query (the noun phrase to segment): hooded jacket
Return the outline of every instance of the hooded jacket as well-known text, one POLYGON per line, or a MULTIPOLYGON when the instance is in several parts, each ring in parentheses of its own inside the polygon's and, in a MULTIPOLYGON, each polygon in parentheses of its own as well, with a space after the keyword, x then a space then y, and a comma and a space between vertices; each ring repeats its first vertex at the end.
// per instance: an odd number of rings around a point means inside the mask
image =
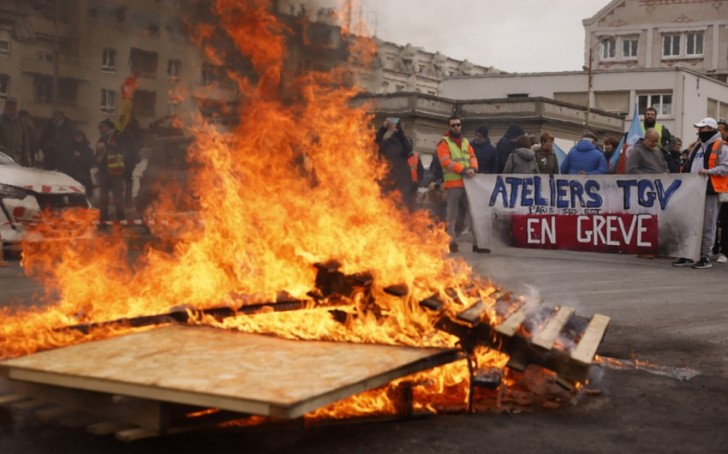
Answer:
POLYGON ((596 174, 606 174, 608 169, 607 163, 602 152, 593 144, 591 140, 581 140, 571 149, 562 163, 561 170, 561 174, 578 174, 581 172, 591 175, 596 174))
POLYGON ((517 124, 512 124, 506 131, 503 137, 497 142, 496 147, 499 165, 499 172, 503 172, 504 167, 509 155, 515 150, 515 146, 513 140, 522 135, 525 134, 524 128, 517 124))
POLYGON ((628 158, 627 165, 627 174, 643 174, 670 173, 662 153, 659 149, 651 149, 644 144, 644 139, 640 139, 633 148, 628 158))
POLYGON ((500 169, 498 156, 496 148, 491 144, 490 140, 487 136, 482 144, 478 144, 472 141, 470 143, 473 149, 478 162, 478 173, 491 174, 498 173, 500 169))
POLYGON ((509 155, 504 167, 503 173, 522 174, 534 174, 538 173, 538 169, 535 157, 534 151, 529 148, 517 148, 514 152, 509 155))

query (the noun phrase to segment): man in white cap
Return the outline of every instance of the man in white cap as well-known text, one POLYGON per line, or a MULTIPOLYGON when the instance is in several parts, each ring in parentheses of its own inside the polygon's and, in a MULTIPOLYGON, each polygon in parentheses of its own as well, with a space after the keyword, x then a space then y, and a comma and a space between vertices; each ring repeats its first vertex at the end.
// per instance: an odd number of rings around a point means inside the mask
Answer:
POLYGON ((728 144, 722 140, 716 120, 712 118, 705 118, 694 125, 698 130, 699 139, 694 148, 691 152, 687 166, 691 173, 707 176, 707 186, 700 260, 696 263, 686 258, 679 258, 673 262, 673 266, 690 266, 697 269, 703 269, 712 267, 710 259, 715 239, 717 224, 717 219, 720 206, 717 193, 722 192, 728 192, 728 144))

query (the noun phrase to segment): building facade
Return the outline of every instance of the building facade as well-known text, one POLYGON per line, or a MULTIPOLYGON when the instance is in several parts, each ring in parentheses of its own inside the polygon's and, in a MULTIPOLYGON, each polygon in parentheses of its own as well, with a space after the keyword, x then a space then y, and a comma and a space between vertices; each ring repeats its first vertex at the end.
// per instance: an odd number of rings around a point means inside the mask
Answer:
POLYGON ((585 68, 604 70, 616 70, 636 68, 685 68, 707 75, 723 82, 728 80, 728 0, 613 0, 592 17, 584 20, 585 34, 585 68))
POLYGON ((235 85, 224 82, 225 67, 207 61, 200 48, 192 43, 185 27, 183 12, 188 15, 194 2, 183 0, 148 1, 140 0, 58 0, 58 9, 53 7, 54 1, 7 0, 0 4, 0 98, 15 97, 20 109, 29 110, 39 129, 50 118, 54 105, 91 138, 96 136, 96 124, 104 118, 115 118, 120 102, 120 87, 133 70, 139 73, 134 101, 134 113, 143 128, 162 118, 189 110, 210 114, 209 106, 215 102, 228 102, 236 97, 235 85), (53 86, 57 63, 57 93, 53 86))
POLYGON ((584 127, 591 128, 594 124, 594 110, 616 113, 629 120, 636 105, 641 115, 647 106, 654 106, 658 112, 658 120, 676 135, 690 138, 695 134, 693 123, 706 116, 718 118, 728 118, 728 85, 707 76, 682 68, 595 71, 591 76, 591 91, 589 85, 590 74, 582 72, 543 73, 455 78, 443 81, 443 96, 461 100, 468 99, 542 97, 579 106, 584 127))
MULTIPOLYGON (((522 125, 527 134, 538 138, 546 130, 556 136, 558 145, 567 150, 580 138, 584 131, 583 120, 584 111, 580 107, 546 98, 464 99, 458 100, 417 93, 394 93, 379 95, 363 95, 358 98, 359 102, 366 103, 376 113, 375 122, 380 125, 386 117, 393 116, 400 118, 404 125, 406 134, 412 138, 416 150, 426 156, 424 160, 429 163, 429 155, 434 154, 437 145, 447 130, 447 119, 454 114, 461 116, 464 124, 463 131, 466 137, 472 138, 476 129, 482 126, 488 127, 491 140, 494 145, 511 125, 515 123, 522 125)), ((591 114, 594 130, 604 135, 620 135, 624 124, 622 115, 594 110, 591 114)))

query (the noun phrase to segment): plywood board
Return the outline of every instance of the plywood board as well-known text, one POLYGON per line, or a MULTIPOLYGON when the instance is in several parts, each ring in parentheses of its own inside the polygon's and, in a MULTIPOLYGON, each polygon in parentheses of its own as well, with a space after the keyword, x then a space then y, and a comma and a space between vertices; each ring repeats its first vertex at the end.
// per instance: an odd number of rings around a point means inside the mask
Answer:
POLYGON ((0 362, 0 373, 15 380, 214 408, 245 413, 286 418, 294 418, 351 395, 383 385, 397 378, 453 361, 461 356, 457 350, 340 343, 317 341, 291 341, 268 336, 246 334, 204 327, 170 326, 126 336, 81 344, 0 362))

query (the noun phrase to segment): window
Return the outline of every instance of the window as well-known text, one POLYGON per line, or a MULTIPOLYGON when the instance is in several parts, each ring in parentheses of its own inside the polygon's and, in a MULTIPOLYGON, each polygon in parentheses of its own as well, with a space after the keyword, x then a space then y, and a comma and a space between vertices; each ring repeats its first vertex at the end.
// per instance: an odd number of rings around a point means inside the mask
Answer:
POLYGON ((601 60, 611 60, 616 58, 616 38, 612 37, 608 37, 610 38, 605 38, 601 39, 600 43, 601 47, 601 60))
POLYGON ((153 91, 137 90, 134 95, 134 108, 136 113, 141 117, 155 117, 156 115, 155 111, 156 105, 156 92, 153 91))
POLYGON ((156 52, 147 51, 137 48, 132 48, 130 54, 129 62, 131 71, 138 70, 141 76, 149 78, 156 78, 158 57, 156 52))
POLYGON ((9 55, 11 47, 10 44, 10 31, 2 29, 0 32, 0 55, 9 55))
POLYGON ((728 102, 723 102, 710 98, 708 100, 706 116, 718 119, 728 119, 728 102))
POLYGON ((217 82, 221 79, 222 73, 222 67, 216 65, 205 63, 202 67, 202 81, 203 85, 211 85, 217 82))
POLYGON ((704 42, 704 31, 695 31, 694 32, 672 33, 663 35, 663 47, 662 54, 663 58, 694 58, 703 56, 704 42))
POLYGON ((38 51, 36 54, 37 58, 42 61, 47 62, 53 62, 54 58, 52 52, 42 51, 38 51))
POLYGON ((628 37, 622 37, 622 59, 633 59, 637 58, 638 46, 638 38, 635 36, 628 37))
POLYGON ((101 70, 104 72, 116 72, 116 50, 111 48, 104 48, 102 51, 102 57, 101 70))
POLYGON ((663 36, 663 57, 676 57, 680 55, 680 34, 667 34, 663 36))
POLYGON ((134 32, 143 36, 150 37, 159 37, 160 33, 160 20, 159 13, 148 11, 138 11, 133 11, 131 22, 131 27, 134 32))
POLYGON ((177 81, 179 78, 180 69, 182 64, 180 60, 168 60, 167 73, 169 80, 173 81, 177 81))
POLYGON ((117 94, 114 90, 101 89, 101 111, 107 113, 111 113, 115 111, 117 94))
POLYGON ((656 109, 658 115, 672 115, 672 94, 646 94, 638 96, 638 113, 643 116, 647 107, 652 107, 656 109))
POLYGON ((703 32, 691 32, 686 34, 686 42, 687 46, 686 53, 687 56, 702 56, 703 52, 703 32))
POLYGON ((35 75, 33 82, 33 86, 34 100, 39 103, 46 104, 52 104, 53 98, 53 80, 51 76, 35 75))
POLYGON ((10 78, 9 76, 4 74, 0 74, 0 99, 6 99, 8 95, 9 92, 10 78))

